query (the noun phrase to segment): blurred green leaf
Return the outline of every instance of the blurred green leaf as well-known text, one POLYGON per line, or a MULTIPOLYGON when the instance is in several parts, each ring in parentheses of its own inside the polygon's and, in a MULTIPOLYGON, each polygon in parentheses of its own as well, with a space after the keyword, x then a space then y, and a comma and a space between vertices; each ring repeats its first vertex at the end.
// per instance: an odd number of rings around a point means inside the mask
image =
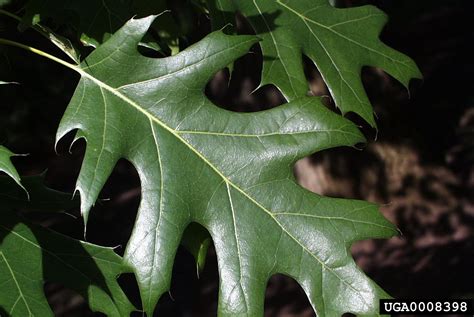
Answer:
POLYGON ((208 249, 211 243, 212 243, 212 239, 209 233, 205 228, 200 225, 196 223, 191 223, 186 229, 183 234, 183 237, 181 243, 193 256, 195 258, 196 264, 197 274, 201 273, 205 265, 208 249))
POLYGON ((69 194, 51 189, 44 185, 44 173, 43 175, 23 177, 22 184, 28 195, 18 187, 12 186, 11 181, 6 177, 0 177, 0 201, 4 209, 18 209, 22 211, 57 212, 63 211, 78 207, 79 207, 79 199, 77 196, 74 200, 71 194, 69 194))
POLYGON ((25 14, 22 21, 27 25, 34 25, 49 18, 53 19, 56 25, 68 24, 73 26, 79 34, 82 42, 86 45, 95 47, 107 39, 113 33, 127 20, 133 15, 132 10, 132 0, 102 0, 104 1, 88 0, 29 0, 25 8, 25 14))
MULTIPOLYGON (((158 37, 148 36, 143 39, 142 45, 150 49, 161 51, 166 55, 179 51, 179 37, 193 30, 188 26, 190 14, 201 7, 185 4, 182 0, 173 4, 179 6, 175 12, 181 23, 177 23, 170 11, 167 1, 163 0, 150 1, 146 0, 106 0, 102 1, 90 0, 29 0, 26 6, 26 12, 22 20, 25 25, 34 26, 51 17, 55 25, 70 25, 77 31, 82 44, 89 46, 96 47, 105 41, 129 19, 136 16, 158 15, 153 30, 158 37)), ((69 43, 46 27, 41 25, 40 30, 46 28, 46 37, 50 37, 55 44, 64 47, 67 54, 77 61, 78 55, 69 43)))

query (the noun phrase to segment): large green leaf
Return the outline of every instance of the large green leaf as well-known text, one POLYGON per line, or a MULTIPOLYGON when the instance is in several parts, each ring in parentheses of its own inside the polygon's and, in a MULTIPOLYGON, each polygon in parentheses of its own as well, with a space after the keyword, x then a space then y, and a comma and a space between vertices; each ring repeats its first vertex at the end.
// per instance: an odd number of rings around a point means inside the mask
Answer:
POLYGON ((2 288, 0 292, 0 307, 11 316, 54 316, 45 297, 43 289, 44 281, 57 282, 82 294, 87 300, 92 310, 102 312, 110 316, 129 316, 134 309, 116 281, 117 276, 124 272, 122 260, 112 249, 98 246, 70 238, 40 227, 31 225, 19 218, 9 211, 1 210, 0 215, 0 284, 2 288))
POLYGON ((161 59, 146 58, 138 53, 137 45, 154 19, 148 18, 131 20, 105 43, 96 49, 79 67, 61 61, 82 76, 58 129, 57 140, 76 128, 87 141, 87 147, 77 186, 81 199, 81 211, 87 221, 89 211, 119 158, 128 159, 137 169, 141 181, 142 195, 135 226, 123 259, 136 273, 144 309, 150 317, 159 298, 169 287, 174 257, 184 231, 190 223, 197 222, 208 230, 214 242, 218 259, 220 278, 218 311, 220 316, 262 316, 266 282, 275 273, 288 274, 301 284, 311 303, 320 316, 334 316, 347 311, 363 315, 377 314, 378 299, 387 295, 356 266, 348 250, 353 241, 368 238, 389 237, 397 233, 395 228, 379 214, 377 206, 360 201, 325 198, 305 190, 297 184, 292 173, 293 165, 298 159, 320 150, 364 141, 363 136, 351 122, 325 108, 318 98, 300 98, 280 107, 257 113, 234 113, 217 107, 203 94, 206 83, 218 71, 245 53, 257 40, 252 36, 230 36, 216 31, 186 50, 172 57, 161 59))
POLYGON ((380 67, 407 87, 411 78, 420 78, 421 75, 416 65, 411 59, 387 46, 379 40, 378 36, 387 20, 386 14, 372 6, 343 9, 335 8, 326 0, 259 0, 245 1, 223 0, 208 0, 214 27, 219 28, 228 23, 233 23, 234 11, 238 10, 247 18, 257 34, 262 38, 263 65, 261 85, 275 84, 288 100, 306 95, 309 89, 303 70, 303 54, 307 56, 315 63, 330 91, 335 103, 343 113, 355 112, 373 126, 375 126, 372 108, 361 81, 361 71, 363 66, 380 67))

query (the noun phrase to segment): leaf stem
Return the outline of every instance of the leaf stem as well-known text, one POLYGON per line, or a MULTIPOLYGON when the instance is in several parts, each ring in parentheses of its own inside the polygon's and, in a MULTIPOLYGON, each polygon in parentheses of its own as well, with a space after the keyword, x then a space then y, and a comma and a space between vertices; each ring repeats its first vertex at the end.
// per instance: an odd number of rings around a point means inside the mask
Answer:
MULTIPOLYGON (((34 25, 29 25, 30 28, 34 30, 47 39, 54 45, 60 49, 64 53, 78 64, 80 63, 80 59, 75 49, 68 39, 62 37, 57 35, 52 31, 46 27, 43 26, 38 23, 34 25)), ((12 13, 2 9, 0 9, 0 15, 4 15, 9 17, 17 21, 21 24, 22 22, 22 18, 12 13)))
POLYGON ((62 65, 75 71, 78 72, 78 66, 65 61, 57 57, 43 51, 27 45, 10 40, 2 38, 0 38, 0 44, 2 44, 10 46, 17 47, 36 54, 51 60, 62 65))

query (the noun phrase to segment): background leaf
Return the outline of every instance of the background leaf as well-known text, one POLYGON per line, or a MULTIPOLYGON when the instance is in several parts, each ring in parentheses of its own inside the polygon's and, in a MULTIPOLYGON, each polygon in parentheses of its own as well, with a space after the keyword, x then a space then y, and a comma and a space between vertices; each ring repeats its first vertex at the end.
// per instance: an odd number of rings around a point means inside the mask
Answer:
POLYGON ((79 1, 73 0, 31 0, 27 3, 23 22, 28 25, 34 25, 50 17, 54 18, 54 23, 58 25, 67 24, 73 25, 79 34, 83 43, 95 47, 101 43, 120 27, 123 23, 133 15, 132 10, 132 0, 106 0, 102 1, 88 0, 83 0, 79 1))
POLYGON ((58 212, 68 210, 79 206, 79 200, 77 196, 74 200, 71 194, 61 192, 52 189, 44 185, 44 178, 45 174, 41 174, 43 175, 23 177, 22 184, 24 186, 24 190, 12 185, 12 183, 8 177, 0 177, 0 200, 2 208, 10 210, 14 209, 24 211, 53 212, 58 212), (28 194, 25 193, 25 189, 28 194))
MULTIPOLYGON (((72 27, 78 32, 80 40, 84 45, 96 47, 107 39, 129 19, 136 16, 158 15, 152 35, 145 37, 141 45, 154 50, 162 51, 163 54, 168 55, 179 51, 180 39, 191 31, 193 27, 191 20, 193 12, 201 8, 187 1, 175 1, 172 6, 164 0, 149 1, 145 0, 107 0, 103 1, 87 0, 29 0, 26 7, 23 24, 35 26, 40 22, 45 22, 48 18, 52 18, 54 25, 67 25, 72 27), (171 8, 175 9, 171 15, 171 8)), ((51 36, 53 43, 65 43, 63 39, 46 29, 46 34, 51 36)), ((67 45, 63 45, 69 56, 70 46, 66 41, 67 45)), ((71 56, 77 61, 77 52, 71 56)))
POLYGON ((4 172, 5 173, 15 181, 18 185, 24 189, 24 188, 21 184, 19 175, 12 163, 10 159, 13 155, 14 157, 16 155, 3 146, 0 146, 0 171, 4 172))
POLYGON ((183 236, 181 243, 193 256, 196 262, 196 270, 198 275, 203 269, 205 265, 208 249, 213 240, 206 229, 200 225, 196 223, 191 223, 188 228, 184 231, 183 236))
POLYGON ((116 281, 117 276, 124 272, 121 258, 110 248, 101 247, 67 237, 43 228, 29 224, 8 211, 2 210, 0 214, 0 284, 9 292, 1 291, 0 296, 0 306, 13 317, 20 316, 54 316, 44 295, 43 287, 44 281, 56 282, 77 291, 87 299, 92 310, 102 312, 110 316, 129 316, 134 309, 116 281))
POLYGON ((421 74, 416 65, 410 58, 390 48, 381 42, 378 37, 387 19, 385 14, 373 6, 367 6, 344 9, 335 8, 326 0, 304 0, 298 1, 274 0, 235 1, 231 0, 208 0, 214 28, 220 28, 228 23, 234 23, 234 12, 238 10, 246 17, 258 36, 262 39, 263 64, 261 85, 274 84, 279 88, 288 101, 307 94, 309 89, 303 68, 303 55, 308 56, 316 65, 329 89, 336 104, 344 114, 348 112, 357 113, 372 126, 375 127, 373 111, 361 81, 361 71, 363 66, 380 67, 407 87, 411 78, 420 78, 421 74))
MULTIPOLYGON (((105 313, 109 316, 127 316, 135 309, 123 292, 116 280, 119 274, 126 272, 122 263, 122 258, 115 253, 113 249, 99 246, 73 239, 29 223, 16 215, 12 210, 18 208, 31 211, 55 211, 69 208, 78 201, 72 201, 69 195, 52 190, 42 186, 43 177, 30 177, 25 179, 26 188, 31 189, 31 197, 14 189, 5 177, 0 177, 0 284, 5 291, 0 292, 0 308, 11 316, 54 316, 44 294, 43 285, 45 281, 56 282, 79 292, 87 299, 92 310, 105 313)), ((14 154, 4 147, 0 147, 0 170, 5 172, 21 186, 19 176, 9 158, 14 154)))

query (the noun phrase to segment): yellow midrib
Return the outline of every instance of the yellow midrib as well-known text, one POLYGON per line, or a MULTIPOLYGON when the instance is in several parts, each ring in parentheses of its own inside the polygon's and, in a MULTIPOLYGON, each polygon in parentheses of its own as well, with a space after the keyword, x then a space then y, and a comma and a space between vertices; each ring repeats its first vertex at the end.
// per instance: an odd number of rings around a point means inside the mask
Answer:
POLYGON ((43 51, 18 43, 6 40, 2 42, 10 42, 10 44, 27 50, 39 55, 43 56, 77 72, 83 77, 92 81, 100 87, 108 91, 120 99, 127 103, 147 117, 151 121, 155 122, 160 126, 169 132, 185 145, 207 164, 210 168, 216 172, 226 183, 234 188, 267 214, 268 214, 281 229, 284 232, 306 252, 318 262, 322 267, 326 269, 356 293, 361 298, 365 305, 369 306, 360 293, 349 283, 340 277, 332 268, 328 266, 320 259, 315 255, 280 224, 273 214, 243 190, 231 181, 221 172, 205 157, 184 139, 180 136, 178 132, 170 127, 141 107, 134 101, 120 92, 86 72, 78 66, 67 62, 43 51))

